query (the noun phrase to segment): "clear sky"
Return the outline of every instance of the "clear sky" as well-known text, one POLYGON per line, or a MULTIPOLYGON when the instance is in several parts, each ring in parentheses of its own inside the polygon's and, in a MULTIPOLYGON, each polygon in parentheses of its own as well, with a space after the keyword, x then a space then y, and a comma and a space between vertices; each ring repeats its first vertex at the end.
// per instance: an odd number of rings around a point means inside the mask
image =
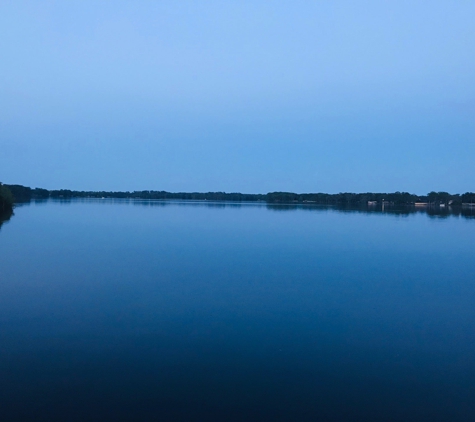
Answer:
POLYGON ((475 188, 475 0, 466 1, 204 1, 37 1, 5 0, 0 3, 0 181, 50 189, 105 190, 232 191, 256 193, 280 190, 299 192, 380 191, 407 191, 422 194, 434 189, 462 193, 475 188))

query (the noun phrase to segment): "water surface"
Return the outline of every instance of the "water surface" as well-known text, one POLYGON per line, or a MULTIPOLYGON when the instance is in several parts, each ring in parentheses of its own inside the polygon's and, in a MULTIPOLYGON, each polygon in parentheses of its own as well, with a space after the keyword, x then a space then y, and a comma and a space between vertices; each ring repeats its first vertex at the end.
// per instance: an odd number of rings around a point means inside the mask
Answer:
POLYGON ((423 213, 405 214, 346 212, 316 207, 268 207, 264 204, 227 204, 103 201, 85 201, 33 203, 15 209, 15 215, 0 229, 0 406, 3 420, 63 421, 144 420, 180 421, 209 420, 244 421, 472 421, 475 414, 475 262, 473 258, 475 220, 460 215, 432 216, 423 213))

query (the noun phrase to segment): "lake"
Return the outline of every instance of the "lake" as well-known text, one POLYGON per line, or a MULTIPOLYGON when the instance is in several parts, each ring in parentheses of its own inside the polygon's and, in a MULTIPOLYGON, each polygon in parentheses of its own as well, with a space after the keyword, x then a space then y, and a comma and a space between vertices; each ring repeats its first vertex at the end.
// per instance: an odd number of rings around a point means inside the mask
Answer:
POLYGON ((360 212, 319 207, 268 206, 262 203, 247 204, 94 200, 33 202, 16 208, 14 216, 0 229, 0 405, 2 420, 67 421, 142 420, 187 421, 473 421, 475 416, 475 219, 463 214, 433 215, 423 213, 360 212))

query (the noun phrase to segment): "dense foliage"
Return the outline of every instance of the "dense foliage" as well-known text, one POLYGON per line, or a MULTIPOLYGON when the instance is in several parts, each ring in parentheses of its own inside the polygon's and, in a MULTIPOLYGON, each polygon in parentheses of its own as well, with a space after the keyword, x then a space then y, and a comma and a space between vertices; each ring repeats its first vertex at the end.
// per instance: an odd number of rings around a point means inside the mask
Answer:
POLYGON ((450 194, 446 192, 431 192, 427 195, 417 195, 406 192, 382 193, 340 193, 336 194, 316 193, 300 194, 285 192, 275 192, 266 194, 266 201, 273 203, 307 203, 330 204, 342 204, 353 205, 373 203, 387 203, 401 205, 408 205, 418 203, 453 205, 460 205, 463 203, 475 202, 475 193, 468 192, 462 195, 458 194, 450 194))
POLYGON ((6 213, 12 210, 14 199, 10 191, 6 186, 1 183, 0 184, 0 214, 6 213))
POLYGON ((16 201, 27 201, 31 199, 61 198, 65 199, 72 198, 116 198, 170 200, 198 200, 221 201, 238 201, 242 202, 263 201, 273 204, 296 203, 339 205, 365 205, 373 203, 378 204, 386 203, 398 205, 409 205, 419 203, 454 205, 461 205, 465 203, 475 203, 475 193, 469 192, 462 194, 451 194, 447 192, 431 192, 426 195, 417 195, 406 192, 382 193, 339 193, 335 194, 321 193, 305 193, 301 194, 289 192, 273 192, 265 194, 251 194, 216 192, 201 193, 197 192, 188 193, 184 192, 173 193, 164 191, 153 191, 149 190, 128 192, 84 191, 75 191, 64 189, 58 190, 34 189, 19 185, 7 185, 16 201))

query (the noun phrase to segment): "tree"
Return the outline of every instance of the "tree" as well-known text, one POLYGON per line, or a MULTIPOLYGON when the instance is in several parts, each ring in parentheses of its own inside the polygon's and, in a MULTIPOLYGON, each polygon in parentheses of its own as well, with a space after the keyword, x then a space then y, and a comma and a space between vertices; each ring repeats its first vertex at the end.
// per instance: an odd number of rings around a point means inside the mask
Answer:
POLYGON ((3 212, 11 211, 13 207, 13 201, 14 203, 13 197, 9 189, 0 182, 0 211, 3 212))

